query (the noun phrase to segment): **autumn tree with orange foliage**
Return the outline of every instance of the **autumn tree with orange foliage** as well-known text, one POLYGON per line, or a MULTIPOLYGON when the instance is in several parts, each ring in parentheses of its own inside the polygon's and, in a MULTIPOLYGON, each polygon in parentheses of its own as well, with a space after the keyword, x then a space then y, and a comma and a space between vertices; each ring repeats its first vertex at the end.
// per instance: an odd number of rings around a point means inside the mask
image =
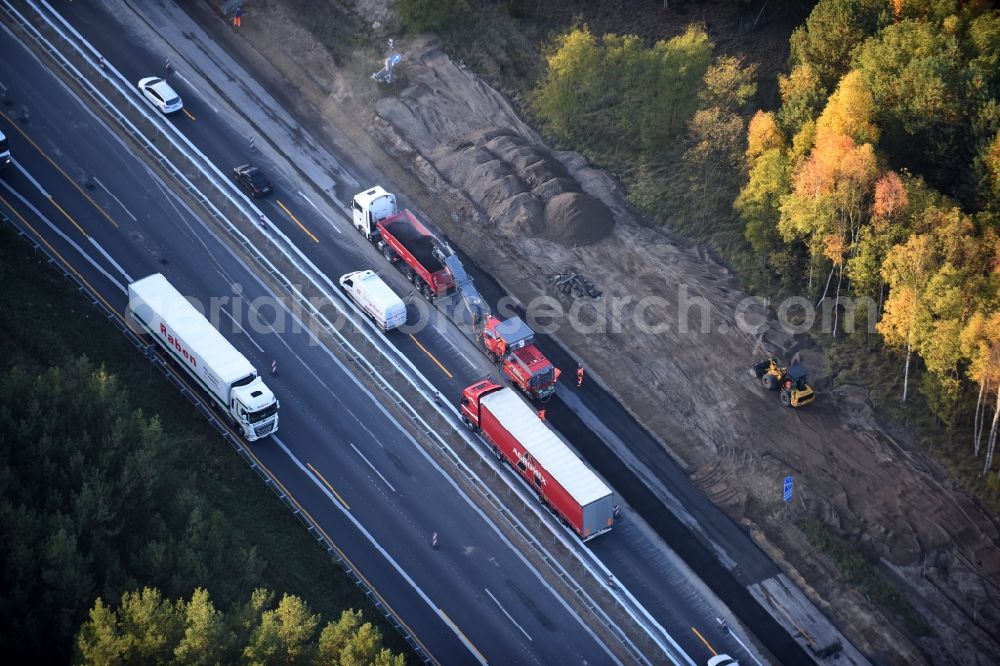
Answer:
POLYGON ((868 296, 876 300, 876 317, 880 317, 885 294, 885 282, 881 268, 889 249, 904 238, 905 222, 904 218, 909 205, 908 195, 901 179, 894 171, 886 171, 875 184, 871 223, 860 230, 854 256, 849 259, 846 272, 855 294, 868 296))
POLYGON ((793 33, 790 73, 778 77, 782 105, 775 112, 758 112, 748 126, 746 159, 747 181, 733 205, 744 221, 747 240, 770 272, 789 271, 797 254, 805 259, 796 279, 818 298, 817 308, 831 295, 835 314, 845 285, 879 320, 875 329, 887 349, 898 349, 902 357, 902 401, 909 400, 914 369, 922 369, 919 386, 928 407, 949 428, 963 405, 970 405, 975 455, 986 445, 985 473, 991 469, 1000 423, 1000 170, 1000 13, 987 3, 921 2, 915 0, 820 0, 804 25, 793 33), (995 414, 988 429, 985 408, 990 399, 995 414))
POLYGON ((834 300, 834 332, 836 336, 840 294, 846 262, 856 255, 861 232, 871 217, 871 202, 878 173, 878 166, 872 142, 878 139, 878 131, 871 119, 873 113, 872 100, 858 74, 852 73, 845 76, 816 123, 815 140, 810 154, 794 167, 792 192, 782 198, 781 213, 776 227, 786 242, 804 240, 810 256, 809 284, 811 289, 813 270, 827 260, 831 267, 819 302, 826 298, 834 275, 838 277, 834 300))

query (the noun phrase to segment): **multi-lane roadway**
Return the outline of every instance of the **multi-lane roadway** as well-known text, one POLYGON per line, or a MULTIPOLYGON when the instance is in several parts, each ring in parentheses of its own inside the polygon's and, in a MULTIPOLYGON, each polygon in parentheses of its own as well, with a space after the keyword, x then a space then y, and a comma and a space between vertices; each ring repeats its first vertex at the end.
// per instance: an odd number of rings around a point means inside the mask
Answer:
MULTIPOLYGON (((433 657, 445 663, 484 658, 539 663, 609 661, 612 656, 517 553, 394 421, 379 411, 378 400, 355 383, 336 358, 308 340, 308 331, 296 331, 290 322, 280 335, 240 334, 234 340, 248 358, 262 369, 277 359, 281 372, 267 381, 281 398, 281 431, 272 441, 254 447, 254 453, 294 494, 391 605, 433 657), (428 538, 433 529, 444 535, 439 551, 431 551, 428 538)), ((2 78, 21 104, 33 109, 31 122, 11 124, 9 114, 2 118, 18 149, 14 168, 0 182, 0 200, 9 214, 41 234, 120 312, 124 303, 122 284, 150 273, 163 272, 184 293, 208 305, 212 297, 233 296, 236 284, 245 303, 261 303, 273 297, 247 264, 227 249, 187 206, 96 117, 62 88, 26 51, 8 42, 2 78), (97 187, 78 189, 76 173, 97 187)), ((233 316, 233 298, 220 307, 233 316)), ((245 316, 242 327, 254 328, 245 316)))
MULTIPOLYGON (((411 635, 428 658, 443 663, 610 663, 633 660, 643 650, 628 623, 654 635, 644 659, 701 663, 719 651, 748 661, 769 656, 731 614, 724 629, 715 620, 732 612, 712 593, 719 581, 701 581, 667 544, 674 539, 698 561, 702 531, 740 562, 728 567, 703 562, 699 574, 724 577, 739 613, 756 613, 739 589, 777 574, 776 568, 669 463, 649 455, 656 444, 599 389, 561 390, 549 416, 624 499, 625 517, 611 533, 583 547, 564 533, 558 539, 579 550, 593 585, 628 612, 593 611, 597 597, 570 597, 554 579, 567 571, 538 564, 538 549, 525 554, 521 540, 499 528, 479 497, 421 443, 413 428, 397 424, 398 412, 332 348, 329 338, 300 326, 307 316, 290 307, 269 275, 205 211, 202 197, 242 209, 244 230, 264 214, 263 227, 287 255, 289 245, 329 277, 368 266, 380 271, 404 295, 408 285, 351 228, 342 205, 350 193, 382 180, 317 141, 256 77, 177 7, 143 8, 145 15, 111 2, 66 5, 64 37, 90 54, 83 58, 49 30, 33 38, 7 12, 0 30, 0 80, 10 104, 0 107, 0 125, 9 136, 16 163, 0 177, 0 212, 47 245, 117 313, 124 312, 126 283, 154 272, 162 272, 181 292, 216 310, 222 331, 259 369, 280 368, 266 380, 282 402, 279 435, 252 446, 252 453, 339 549, 411 635), (93 82, 126 115, 142 114, 147 142, 191 159, 172 166, 204 192, 194 196, 103 111, 94 96, 69 80, 82 77, 93 82), (141 101, 133 82, 150 75, 164 75, 184 99, 185 112, 164 120, 141 101), (265 168, 275 185, 276 194, 251 206, 223 176, 248 159, 265 168), (58 45, 77 66, 71 71, 38 52, 39 39, 58 45), (633 471, 636 464, 655 471, 660 480, 647 486, 633 471), (633 450, 628 466, 608 451, 617 447, 633 450), (432 532, 440 534, 437 550, 429 545, 432 532)), ((392 353, 374 366, 398 365, 426 379, 446 402, 472 381, 495 371, 452 323, 439 317, 433 325, 376 340, 392 353)), ((796 644, 773 623, 775 634, 756 638, 783 659, 799 656, 796 644)), ((481 290, 494 301, 501 295, 495 284, 476 271, 481 290)), ((262 254, 280 254, 262 235, 247 235, 262 254)), ((572 359, 551 343, 545 349, 564 368, 572 359)), ((348 317, 345 327, 375 335, 361 320, 348 317)), ((412 314, 437 312, 416 299, 412 314)), ((30 17, 31 8, 17 2, 17 10, 30 17)), ((349 310, 342 302, 323 311, 349 310)), ((433 406, 410 405, 418 413, 433 406)), ((543 529, 560 529, 550 519, 543 529)))

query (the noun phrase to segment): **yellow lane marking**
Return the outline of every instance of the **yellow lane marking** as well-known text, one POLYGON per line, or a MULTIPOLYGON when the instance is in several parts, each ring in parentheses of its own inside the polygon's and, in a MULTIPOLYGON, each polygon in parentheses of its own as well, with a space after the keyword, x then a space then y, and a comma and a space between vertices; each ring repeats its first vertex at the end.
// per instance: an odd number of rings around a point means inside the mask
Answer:
POLYGON ((453 376, 438 359, 421 344, 413 334, 409 334, 414 343, 447 375, 450 380, 453 376))
POLYGON ((262 461, 250 447, 245 447, 245 451, 253 458, 254 462, 267 472, 268 476, 309 520, 311 524, 315 526, 322 536, 337 552, 340 557, 349 565, 351 569, 373 592, 381 604, 387 608, 401 625, 406 628, 409 634, 420 646, 424 653, 429 656, 432 662, 437 666, 441 666, 441 662, 437 660, 416 634, 378 591, 374 584, 368 580, 361 570, 334 541, 289 490, 278 478, 262 461))
POLYGON ((438 608, 438 611, 447 624, 456 632, 457 632, 467 647, 474 653, 481 664, 487 664, 488 662, 484 655, 481 653, 461 630, 451 619, 443 609, 438 608))
MULTIPOLYGON (((376 596, 381 604, 388 609, 436 666, 441 666, 441 662, 435 657, 412 628, 408 625, 381 594, 373 583, 364 575, 362 571, 335 542, 289 490, 255 453, 248 445, 244 450, 260 468, 265 470, 268 476, 308 519, 315 526, 327 543, 335 549, 339 556, 376 596)), ((126 318, 104 298, 72 265, 5 199, 0 194, 0 200, 52 253, 60 259, 65 267, 76 275, 89 290, 91 294, 100 300, 120 320, 124 322, 126 318)), ((195 389, 184 377, 178 375, 190 390, 195 389)), ((231 433, 235 432, 228 424, 224 424, 231 433)))
POLYGON ((350 506, 345 501, 325 478, 312 464, 307 462, 309 468, 324 484, 337 499, 346 509, 350 510, 350 506))
POLYGON ((116 229, 120 226, 111 218, 109 214, 94 201, 80 186, 77 182, 73 179, 51 158, 41 149, 39 145, 4 113, 0 110, 0 116, 6 120, 62 175, 69 182, 79 191, 81 195, 111 223, 116 229))
POLYGON ((714 657, 718 655, 716 651, 695 627, 691 627, 692 632, 701 640, 710 651, 714 657))
POLYGON ((54 198, 50 196, 49 199, 50 203, 58 209, 63 215, 68 220, 74 225, 83 236, 89 240, 90 238, 89 236, 79 224, 56 202, 54 198))
POLYGON ((303 225, 296 217, 281 201, 276 199, 276 202, 293 221, 317 244, 320 242, 318 238, 303 225))
POLYGON ((82 283, 86 285, 93 295, 102 301, 109 310, 114 313, 124 322, 124 318, 118 312, 117 308, 111 306, 97 290, 59 253, 2 195, 0 195, 0 200, 35 236, 38 240, 42 243, 66 266, 68 270, 72 271, 82 283))
POLYGON ((196 120, 196 119, 186 108, 182 108, 183 113, 192 120, 196 120))

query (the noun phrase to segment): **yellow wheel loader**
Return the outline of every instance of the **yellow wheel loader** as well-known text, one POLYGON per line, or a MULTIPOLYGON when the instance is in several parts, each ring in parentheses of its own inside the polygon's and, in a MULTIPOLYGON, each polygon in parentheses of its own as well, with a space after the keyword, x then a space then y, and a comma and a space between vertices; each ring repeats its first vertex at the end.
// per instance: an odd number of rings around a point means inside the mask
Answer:
POLYGON ((807 382, 806 368, 796 363, 790 368, 783 367, 775 356, 754 364, 751 371, 754 376, 760 380, 766 390, 780 390, 780 399, 783 405, 796 408, 809 404, 815 399, 815 394, 807 382))

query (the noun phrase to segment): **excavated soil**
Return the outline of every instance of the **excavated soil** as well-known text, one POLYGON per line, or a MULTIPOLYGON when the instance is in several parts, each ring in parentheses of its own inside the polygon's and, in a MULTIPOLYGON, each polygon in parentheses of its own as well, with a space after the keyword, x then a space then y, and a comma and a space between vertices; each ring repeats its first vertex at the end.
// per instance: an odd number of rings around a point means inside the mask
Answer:
MULTIPOLYGON (((359 165, 414 193, 414 175, 437 197, 420 201, 444 232, 525 303, 540 295, 567 298, 549 290, 548 274, 576 269, 595 279, 605 296, 577 304, 580 322, 601 329, 587 332, 564 325, 556 335, 635 415, 689 471, 709 497, 751 530, 756 540, 815 598, 860 649, 892 663, 1000 663, 997 629, 1000 625, 1000 531, 994 517, 947 478, 941 467, 909 439, 893 437, 877 422, 863 388, 827 385, 824 354, 809 339, 782 332, 770 310, 748 301, 732 274, 700 248, 643 225, 628 207, 619 184, 575 153, 551 150, 518 116, 503 97, 432 44, 419 40, 403 43, 405 86, 391 94, 376 90, 367 77, 369 63, 337 65, 279 3, 261 3, 239 36, 263 54, 310 105, 324 114, 325 130, 339 146, 353 148, 359 165), (908 637, 838 576, 834 568, 783 515, 775 496, 776 478, 796 474, 796 512, 821 518, 829 527, 882 559, 933 632, 925 638, 908 637), (803 411, 785 410, 748 375, 750 363, 769 352, 787 358, 798 352, 819 392, 818 401, 803 411), (667 324, 656 333, 636 324, 636 302, 652 295, 660 300, 642 311, 644 321, 667 324), (737 325, 740 311, 761 327, 752 333, 737 325), (711 305, 703 323, 699 298, 711 305), (628 299, 622 307, 609 307, 615 299, 628 299)), ((365 0, 371 11, 387 8, 388 1, 365 0)))
MULTIPOLYGON (((448 174, 450 183, 465 192, 489 220, 495 232, 509 238, 528 236, 571 246, 589 245, 607 236, 613 230, 614 218, 610 210, 598 199, 583 192, 578 182, 569 176, 565 166, 547 149, 534 139, 495 129, 487 132, 465 134, 461 140, 452 141, 431 151, 432 161, 444 173, 448 174)), ((433 119, 406 113, 392 98, 379 102, 380 113, 399 122, 408 117, 410 127, 427 126, 433 119)), ((426 60, 440 59, 440 51, 425 55, 426 60)))

